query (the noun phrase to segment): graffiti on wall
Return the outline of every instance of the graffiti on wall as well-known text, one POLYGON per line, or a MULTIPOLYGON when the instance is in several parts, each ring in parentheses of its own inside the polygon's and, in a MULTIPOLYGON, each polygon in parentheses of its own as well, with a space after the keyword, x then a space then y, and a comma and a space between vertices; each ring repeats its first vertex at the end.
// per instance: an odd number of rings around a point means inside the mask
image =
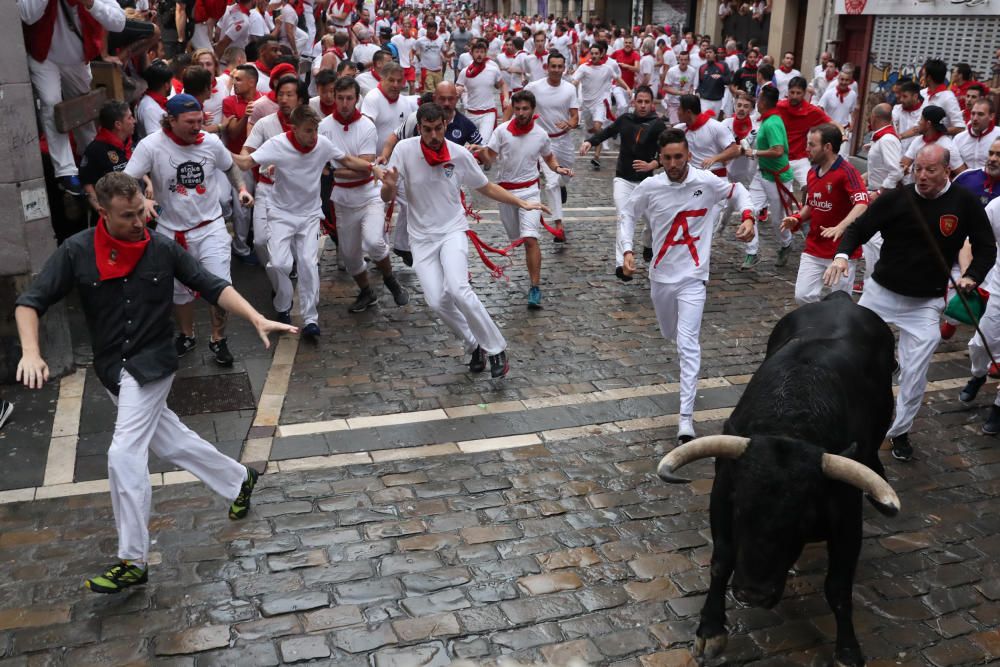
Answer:
POLYGON ((924 61, 902 64, 878 63, 873 53, 869 67, 868 80, 868 90, 870 94, 886 96, 891 94, 892 87, 898 80, 909 79, 919 80, 920 70, 924 61))

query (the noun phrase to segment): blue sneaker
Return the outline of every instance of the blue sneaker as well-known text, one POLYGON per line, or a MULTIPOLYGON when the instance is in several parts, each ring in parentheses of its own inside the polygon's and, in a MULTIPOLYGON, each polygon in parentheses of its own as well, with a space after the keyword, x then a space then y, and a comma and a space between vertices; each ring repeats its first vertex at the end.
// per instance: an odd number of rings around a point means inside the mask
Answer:
POLYGON ((275 317, 275 321, 284 324, 291 324, 290 311, 284 311, 282 312, 278 312, 275 317))
POLYGON ((542 308, 541 303, 541 292, 539 286, 532 286, 529 291, 528 296, 528 309, 537 310, 542 308))
POLYGON ((255 253, 252 251, 245 255, 241 255, 237 253, 233 253, 237 260, 246 265, 251 266, 260 266, 261 262, 255 253))
POLYGON ((68 194, 74 196, 82 196, 84 193, 82 183, 77 175, 62 176, 58 179, 60 187, 68 194))
POLYGON ((307 323, 301 331, 301 336, 308 338, 318 338, 321 333, 318 324, 314 323, 307 323))

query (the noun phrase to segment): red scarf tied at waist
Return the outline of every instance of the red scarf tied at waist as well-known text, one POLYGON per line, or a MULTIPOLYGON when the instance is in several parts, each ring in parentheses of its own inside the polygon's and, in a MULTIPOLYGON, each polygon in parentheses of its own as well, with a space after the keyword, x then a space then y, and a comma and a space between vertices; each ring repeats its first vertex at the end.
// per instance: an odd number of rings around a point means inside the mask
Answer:
POLYGON ((106 128, 102 128, 96 133, 95 140, 112 146, 123 152, 128 160, 132 154, 132 143, 131 138, 124 142, 110 130, 106 128))
POLYGON ((337 122, 342 125, 345 132, 349 131, 349 126, 361 118, 362 114, 357 108, 354 108, 352 114, 346 118, 340 115, 339 111, 335 108, 332 115, 337 122))
POLYGON ((702 112, 696 116, 695 120, 691 124, 687 126, 687 131, 691 132, 699 130, 702 127, 707 123, 709 119, 714 118, 715 112, 711 109, 702 112))
POLYGON ((425 159, 430 166, 438 166, 451 160, 446 141, 442 142, 440 148, 436 150, 428 146, 422 141, 420 141, 420 147, 425 159))
MULTIPOLYGON (((26 44, 31 57, 38 62, 43 62, 47 59, 52 43, 55 24, 58 17, 60 3, 56 0, 49 0, 40 19, 31 25, 22 24, 26 44)), ((107 32, 85 7, 81 0, 66 0, 66 5, 76 10, 81 28, 81 37, 83 45, 83 58, 85 63, 99 58, 107 32)), ((69 16, 63 20, 71 20, 69 16)))
POLYGON ((752 119, 748 116, 742 120, 737 116, 733 116, 733 131, 736 139, 739 141, 748 136, 752 129, 752 119))
POLYGON ((536 114, 531 118, 527 124, 523 125, 519 124, 516 119, 512 120, 508 125, 508 129, 513 136, 522 136, 530 133, 533 129, 535 120, 540 117, 536 114))
POLYGON ((95 258, 99 275, 102 281, 123 277, 129 275, 143 255, 150 239, 148 229, 143 230, 144 236, 142 240, 134 242, 125 241, 113 238, 107 230, 103 218, 99 218, 95 230, 94 244, 95 248, 95 258))

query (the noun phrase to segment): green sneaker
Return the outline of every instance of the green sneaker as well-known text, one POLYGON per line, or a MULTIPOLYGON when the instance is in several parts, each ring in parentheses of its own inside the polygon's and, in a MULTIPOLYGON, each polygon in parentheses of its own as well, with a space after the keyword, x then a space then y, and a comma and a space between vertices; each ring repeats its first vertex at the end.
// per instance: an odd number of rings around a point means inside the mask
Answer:
POLYGON ((232 520, 237 520, 245 518, 249 512, 251 495, 259 477, 259 472, 247 466, 247 478, 242 485, 239 494, 230 507, 228 516, 232 520))
POLYGON ((148 568, 141 568, 127 560, 123 560, 108 569, 104 574, 85 581, 85 587, 95 592, 108 594, 117 593, 129 587, 146 583, 148 579, 148 568))
POLYGON ((791 252, 792 244, 783 247, 778 250, 777 257, 775 262, 775 266, 782 267, 786 266, 788 262, 788 258, 791 252))
POLYGON ((760 261, 759 255, 755 254, 747 254, 744 259, 741 265, 739 270, 742 271, 748 270, 756 266, 760 261))

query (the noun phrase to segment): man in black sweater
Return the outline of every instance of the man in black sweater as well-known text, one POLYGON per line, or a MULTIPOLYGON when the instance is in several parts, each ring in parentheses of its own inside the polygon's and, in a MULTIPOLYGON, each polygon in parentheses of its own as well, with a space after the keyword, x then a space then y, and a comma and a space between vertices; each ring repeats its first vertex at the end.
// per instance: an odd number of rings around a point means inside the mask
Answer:
MULTIPOLYGON (((652 90, 647 86, 638 86, 635 91, 634 112, 622 114, 612 124, 590 137, 581 145, 580 154, 585 155, 595 146, 610 138, 620 137, 620 146, 613 186, 613 194, 616 210, 620 212, 624 209, 625 203, 637 185, 650 176, 660 166, 657 159, 659 150, 658 139, 661 133, 668 128, 666 121, 657 115, 652 90)), ((643 234, 644 258, 648 263, 652 257, 652 243, 648 221, 643 234)), ((623 257, 616 257, 616 267, 622 267, 623 257)))
POLYGON ((843 233, 835 259, 824 275, 824 282, 831 287, 847 271, 849 255, 878 231, 884 238, 881 256, 859 302, 900 330, 898 357, 901 370, 894 422, 888 432, 894 458, 903 461, 911 460, 913 450, 907 435, 921 404, 931 357, 940 340, 939 319, 944 306, 950 271, 966 238, 971 242, 973 258, 964 274, 957 282, 959 290, 970 292, 985 278, 996 258, 996 243, 987 217, 977 198, 960 187, 952 187, 949 181, 949 150, 932 143, 920 150, 914 164, 915 184, 883 194, 843 233))

